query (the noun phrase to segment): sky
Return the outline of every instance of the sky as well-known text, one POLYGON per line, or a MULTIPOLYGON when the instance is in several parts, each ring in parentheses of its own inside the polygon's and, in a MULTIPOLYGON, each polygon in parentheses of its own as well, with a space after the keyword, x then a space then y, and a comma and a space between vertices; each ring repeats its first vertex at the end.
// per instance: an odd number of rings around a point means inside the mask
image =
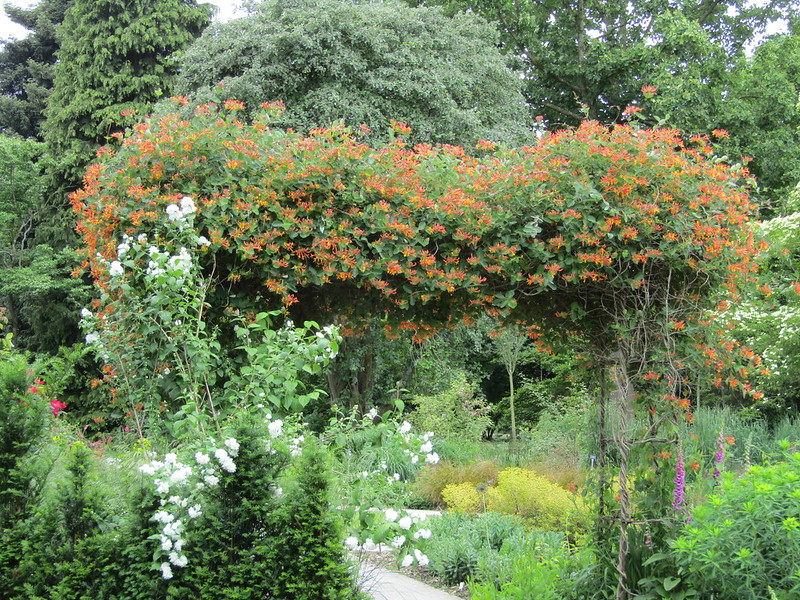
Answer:
MULTIPOLYGON (((204 2, 216 5, 220 10, 216 18, 217 20, 226 21, 237 16, 237 10, 241 8, 242 0, 204 0, 204 2)), ((14 23, 8 20, 4 10, 0 10, 0 34, 0 39, 4 39, 13 38, 18 39, 26 35, 26 30, 14 23)), ((0 0, 0 9, 6 4, 22 7, 29 7, 40 3, 40 0, 0 0)))

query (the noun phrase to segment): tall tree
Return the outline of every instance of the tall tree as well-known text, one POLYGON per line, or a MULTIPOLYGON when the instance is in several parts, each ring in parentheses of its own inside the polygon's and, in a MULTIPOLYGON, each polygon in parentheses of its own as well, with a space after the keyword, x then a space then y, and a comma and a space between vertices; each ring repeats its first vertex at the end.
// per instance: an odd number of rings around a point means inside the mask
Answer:
POLYGON ((25 137, 39 137, 47 100, 52 90, 58 43, 56 37, 56 27, 63 21, 65 13, 74 0, 51 0, 28 9, 7 5, 3 8, 9 19, 30 31, 28 36, 20 40, 6 40, 0 52, 0 116, 0 130, 8 133, 13 132, 25 137))
POLYGON ((43 149, 43 143, 0 134, 0 306, 5 308, 16 343, 28 350, 49 350, 55 352, 59 346, 69 344, 77 338, 78 332, 75 314, 88 299, 89 289, 69 276, 76 263, 74 251, 55 251, 48 245, 35 243, 35 228, 38 221, 44 189, 40 160, 43 149))
POLYGON ((442 0, 406 0, 412 5, 443 5, 451 13, 463 10, 474 11, 498 25, 503 49, 525 74, 526 96, 534 114, 543 116, 546 121, 574 123, 587 116, 609 122, 620 120, 625 107, 641 96, 640 88, 665 67, 665 56, 674 68, 672 75, 680 76, 682 64, 696 60, 694 45, 680 42, 687 32, 700 31, 733 61, 743 54, 746 44, 762 33, 772 20, 797 15, 798 5, 791 0, 771 0, 760 5, 743 0, 442 0))
POLYGON ((390 119, 406 122, 413 128, 409 142, 472 144, 482 137, 496 141, 529 137, 526 108, 520 92, 520 78, 506 67, 502 55, 496 50, 497 33, 478 16, 463 14, 448 19, 439 9, 427 8, 411 9, 397 1, 365 2, 358 0, 272 0, 258 4, 252 16, 211 27, 183 56, 177 92, 194 95, 203 101, 217 98, 217 85, 222 86, 224 98, 238 98, 251 110, 264 102, 282 100, 288 109, 280 124, 304 131, 340 120, 355 128, 365 123, 374 133, 367 138, 375 142, 377 135, 385 135, 390 119))
POLYGON ((161 95, 171 89, 178 68, 174 53, 188 46, 210 22, 210 5, 198 5, 195 0, 74 0, 58 30, 59 49, 53 93, 48 104, 43 130, 49 158, 50 186, 60 206, 66 202, 66 193, 77 187, 82 178, 84 169, 97 147, 107 142, 111 135, 132 124, 148 111, 161 95))
POLYGON ((693 45, 698 59, 690 63, 680 63, 664 54, 664 64, 669 66, 660 73, 655 74, 650 82, 656 89, 642 103, 647 119, 658 120, 692 133, 719 132, 716 142, 724 153, 733 159, 745 157, 752 160, 748 166, 758 181, 757 195, 762 206, 781 210, 783 202, 800 178, 800 112, 797 101, 800 90, 800 34, 775 35, 765 40, 748 56, 743 56, 733 64, 721 47, 712 43, 703 31, 686 27, 680 37, 682 45, 693 45), (672 76, 679 68, 681 77, 672 76))

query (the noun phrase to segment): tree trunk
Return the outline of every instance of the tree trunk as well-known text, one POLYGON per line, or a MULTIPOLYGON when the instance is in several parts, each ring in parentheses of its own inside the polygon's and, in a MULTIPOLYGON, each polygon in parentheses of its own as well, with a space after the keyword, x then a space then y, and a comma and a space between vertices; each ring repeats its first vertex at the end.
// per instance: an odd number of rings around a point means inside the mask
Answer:
POLYGON ((613 434, 614 439, 620 454, 619 491, 620 510, 618 523, 620 532, 617 563, 618 581, 615 600, 627 600, 629 596, 629 590, 627 584, 628 528, 631 518, 631 507, 628 483, 628 476, 629 460, 632 443, 629 428, 632 421, 634 408, 633 399, 633 387, 628 375, 628 366, 627 359, 622 352, 618 352, 613 355, 612 377, 615 385, 614 396, 619 408, 619 423, 613 434))
POLYGON ((515 414, 515 400, 514 393, 515 395, 513 375, 513 369, 506 369, 509 377, 510 395, 509 394, 510 405, 511 431, 511 446, 513 449, 516 445, 517 440, 515 414))
POLYGON ((606 471, 605 469, 606 465, 607 443, 606 434, 606 408, 607 400, 606 377, 607 375, 605 365, 599 369, 600 377, 599 422, 598 426, 599 430, 599 455, 597 461, 597 466, 600 470, 599 485, 599 493, 598 512, 601 519, 605 517, 606 510, 605 501, 605 495, 607 486, 606 471))

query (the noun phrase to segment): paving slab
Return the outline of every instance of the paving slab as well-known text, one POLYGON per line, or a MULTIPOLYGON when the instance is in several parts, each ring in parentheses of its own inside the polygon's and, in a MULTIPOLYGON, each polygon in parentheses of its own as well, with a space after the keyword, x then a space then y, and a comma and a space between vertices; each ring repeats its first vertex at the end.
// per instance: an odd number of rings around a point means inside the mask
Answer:
POLYGON ((455 596, 399 573, 391 571, 376 565, 366 565, 361 574, 362 590, 375 600, 461 600, 455 596))

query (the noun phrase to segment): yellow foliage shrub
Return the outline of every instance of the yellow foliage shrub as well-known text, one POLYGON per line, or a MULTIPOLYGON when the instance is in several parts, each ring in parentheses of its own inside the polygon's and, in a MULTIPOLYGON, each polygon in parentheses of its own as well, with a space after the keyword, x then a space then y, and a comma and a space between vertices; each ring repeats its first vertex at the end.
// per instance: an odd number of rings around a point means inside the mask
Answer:
POLYGON ((486 502, 488 510, 520 516, 527 525, 547 530, 563 530, 566 524, 568 514, 575 511, 577 506, 580 510, 579 500, 562 488, 529 470, 518 468, 508 468, 499 473, 497 487, 488 488, 486 502))
POLYGON ((474 483, 462 483, 458 484, 452 484, 445 486, 441 493, 443 500, 449 509, 460 512, 475 513, 483 511, 484 507, 484 499, 474 483))

